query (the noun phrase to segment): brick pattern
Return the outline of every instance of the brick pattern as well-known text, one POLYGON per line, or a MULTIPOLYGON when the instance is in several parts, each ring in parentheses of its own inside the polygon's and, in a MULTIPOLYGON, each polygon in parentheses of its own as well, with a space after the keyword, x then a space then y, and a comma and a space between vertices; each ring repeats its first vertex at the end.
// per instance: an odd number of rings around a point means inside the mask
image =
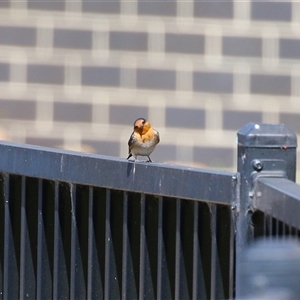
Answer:
POLYGON ((251 121, 256 122, 285 123, 300 135, 300 105, 299 101, 300 91, 300 4, 296 2, 222 2, 143 1, 130 2, 126 1, 100 2, 83 0, 78 2, 58 1, 28 1, 22 2, 4 1, 0 2, 0 128, 5 128, 12 141, 88 151, 106 155, 127 157, 127 141, 132 130, 133 121, 140 116, 149 118, 161 135, 161 143, 151 157, 155 160, 187 164, 204 167, 234 169, 236 162, 235 136, 238 128, 251 121))

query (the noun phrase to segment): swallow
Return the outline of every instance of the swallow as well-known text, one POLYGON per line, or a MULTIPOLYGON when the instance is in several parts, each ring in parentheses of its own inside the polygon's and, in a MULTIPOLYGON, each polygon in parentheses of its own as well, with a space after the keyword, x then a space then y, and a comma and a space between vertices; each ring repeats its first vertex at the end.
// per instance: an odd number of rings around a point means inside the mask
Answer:
POLYGON ((129 156, 126 158, 128 159, 133 156, 136 160, 138 156, 148 156, 148 162, 152 162, 150 155, 154 150, 156 146, 160 141, 159 132, 152 128, 151 124, 147 120, 143 118, 138 118, 134 123, 134 130, 130 137, 128 142, 129 150, 129 156))

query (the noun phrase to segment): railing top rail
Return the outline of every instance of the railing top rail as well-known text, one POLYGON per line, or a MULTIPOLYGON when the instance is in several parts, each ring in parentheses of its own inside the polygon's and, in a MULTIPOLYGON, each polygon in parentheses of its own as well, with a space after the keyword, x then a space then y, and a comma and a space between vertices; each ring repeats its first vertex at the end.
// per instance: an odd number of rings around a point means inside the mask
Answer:
POLYGON ((300 185, 296 184, 296 183, 285 178, 270 178, 262 177, 257 180, 255 189, 254 208, 259 210, 290 225, 295 227, 300 230, 300 220, 299 216, 300 208, 300 185))
POLYGON ((157 163, 130 162, 124 159, 118 158, 42 147, 29 145, 22 145, 5 142, 0 142, 0 172, 45 179, 59 181, 95 186, 148 194, 153 194, 159 196, 167 196, 184 199, 189 199, 207 201, 230 205, 235 199, 236 173, 207 170, 157 163))

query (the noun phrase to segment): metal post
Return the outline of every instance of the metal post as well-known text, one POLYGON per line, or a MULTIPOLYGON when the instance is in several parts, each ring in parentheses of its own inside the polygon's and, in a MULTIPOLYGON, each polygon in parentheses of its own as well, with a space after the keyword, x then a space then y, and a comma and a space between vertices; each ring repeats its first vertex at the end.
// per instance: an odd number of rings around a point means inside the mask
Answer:
POLYGON ((258 176, 285 177, 290 180, 295 181, 296 167, 296 158, 297 136, 288 128, 282 124, 261 124, 249 123, 238 131, 238 171, 240 174, 240 198, 237 204, 236 235, 236 297, 239 298, 241 285, 241 265, 243 252, 247 245, 253 238, 253 231, 251 227, 253 188, 253 181, 258 176))

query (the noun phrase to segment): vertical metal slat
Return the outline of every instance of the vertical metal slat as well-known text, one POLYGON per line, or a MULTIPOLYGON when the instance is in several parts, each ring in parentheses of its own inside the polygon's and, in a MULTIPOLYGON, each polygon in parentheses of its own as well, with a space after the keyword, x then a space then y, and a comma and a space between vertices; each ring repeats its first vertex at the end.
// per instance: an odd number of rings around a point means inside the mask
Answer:
POLYGON ((276 234, 276 227, 274 223, 274 218, 271 216, 269 216, 269 220, 270 232, 269 238, 272 239, 273 239, 276 234))
POLYGON ((90 185, 89 188, 89 210, 88 231, 88 255, 87 276, 87 298, 88 300, 93 298, 94 296, 95 298, 93 291, 93 269, 94 257, 95 245, 94 240, 93 219, 93 207, 94 209, 93 202, 93 189, 90 185))
POLYGON ((94 227, 94 189, 90 185, 89 190, 89 200, 88 198, 89 203, 88 238, 88 258, 87 265, 88 263, 87 270, 87 299, 89 300, 101 298, 99 297, 103 295, 103 289, 101 280, 100 276, 100 272, 98 256, 97 249, 96 239, 94 227))
POLYGON ((93 280, 94 276, 94 271, 96 267, 95 256, 96 245, 95 240, 94 226, 93 222, 94 208, 93 197, 94 199, 94 189, 90 185, 89 190, 89 214, 88 235, 88 255, 87 276, 87 299, 91 300, 95 298, 96 296, 94 292, 94 284, 93 280))
POLYGON ((123 210, 122 241, 122 300, 131 299, 137 299, 137 290, 134 275, 132 256, 132 253, 130 248, 130 244, 128 228, 128 221, 129 223, 128 214, 128 193, 124 191, 123 196, 123 210))
POLYGON ((275 238, 278 239, 279 237, 279 220, 278 219, 274 219, 275 223, 275 238))
POLYGON ((128 295, 127 297, 128 289, 127 290, 128 283, 127 276, 129 275, 130 276, 128 268, 129 253, 129 249, 128 228, 127 229, 128 222, 128 195, 125 191, 123 194, 123 218, 122 239, 122 243, 123 241, 122 248, 122 298, 123 300, 127 299, 128 295))
POLYGON ((59 281, 58 273, 59 271, 59 258, 60 252, 59 254, 60 233, 59 212, 58 202, 59 200, 59 183, 55 181, 54 200, 54 227, 53 248, 53 297, 54 299, 58 299, 59 293, 58 289, 59 281))
POLYGON ((66 260, 63 247, 62 232, 62 226, 60 220, 60 199, 59 193, 60 186, 59 182, 55 181, 54 200, 54 225, 53 248, 53 299, 68 298, 69 296, 69 286, 68 282, 67 273, 66 260))
POLYGON ((31 245, 30 238, 30 234, 34 243, 34 237, 36 237, 36 229, 37 225, 36 222, 37 218, 36 213, 36 185, 33 179, 29 180, 23 175, 20 182, 21 186, 21 195, 20 204, 21 208, 20 233, 20 290, 19 294, 21 299, 28 298, 36 298, 36 278, 34 270, 34 256, 36 245, 31 245), (31 213, 28 219, 27 213, 31 213), (31 196, 27 199, 27 198, 27 194, 31 196), (31 247, 35 247, 32 250, 31 247))
POLYGON ((267 217, 265 213, 263 216, 263 239, 266 239, 267 234, 268 230, 267 217))
POLYGON ((140 206, 140 258, 139 279, 139 299, 144 299, 145 297, 145 273, 146 247, 146 243, 145 222, 145 195, 141 193, 140 206))
POLYGON ((76 229, 77 231, 76 224, 76 187, 73 183, 70 186, 70 190, 71 212, 71 240, 70 251, 71 249, 70 258, 70 299, 76 299, 77 294, 76 291, 76 285, 81 283, 80 282, 76 282, 77 263, 79 263, 79 261, 77 261, 77 244, 78 242, 76 236, 76 229))
POLYGON ((229 299, 233 299, 234 298, 234 294, 235 272, 234 268, 235 260, 235 218, 234 214, 231 209, 230 222, 230 246, 229 269, 229 299))
POLYGON ((177 199, 176 202, 176 213, 175 236, 175 299, 180 299, 180 265, 181 247, 180 235, 181 221, 181 203, 179 199, 177 199))
POLYGON ((37 299, 41 299, 46 297, 46 295, 42 293, 44 288, 43 285, 43 273, 46 271, 43 271, 43 267, 44 263, 43 260, 44 250, 44 242, 45 240, 44 231, 43 210, 42 212, 43 206, 43 202, 42 198, 43 192, 43 187, 42 180, 38 178, 38 215, 37 242, 37 283, 36 295, 37 299))
MULTIPOLYGON (((181 224, 182 208, 182 200, 178 199, 176 199, 176 211, 175 238, 175 292, 174 290, 175 299, 187 299, 189 296, 188 292, 186 272, 184 264, 185 264, 184 259, 183 247, 182 242, 182 236, 181 230, 183 225, 181 224)), ((186 234, 188 234, 187 231, 186 234)), ((192 239, 192 234, 191 237, 192 239)))
POLYGON ((10 208, 10 179, 7 174, 3 174, 4 186, 4 242, 3 249, 4 247, 3 262, 3 300, 18 299, 20 294, 18 294, 19 288, 18 268, 17 265, 16 251, 13 239, 12 221, 11 217, 10 208))
POLYGON ((156 298, 159 300, 163 299, 163 279, 162 281, 163 275, 163 263, 164 265, 163 257, 164 253, 163 242, 163 233, 162 229, 163 223, 163 200, 161 196, 158 201, 158 234, 157 253, 158 251, 157 257, 158 255, 157 262, 157 293, 156 298))
POLYGON ((105 262, 104 295, 104 299, 108 300, 113 299, 119 299, 121 294, 119 288, 117 280, 117 276, 116 265, 113 246, 111 224, 111 190, 106 188, 106 197, 105 202, 106 200, 105 215, 105 262))
POLYGON ((85 281, 83 271, 83 266, 80 247, 78 232, 79 228, 79 224, 77 222, 77 213, 79 213, 77 207, 77 202, 76 185, 71 183, 70 188, 71 214, 71 237, 70 270, 70 299, 82 299, 86 298, 85 281))
POLYGON ((193 267, 192 265, 193 271, 192 294, 192 299, 205 299, 206 297, 205 287, 203 266, 201 256, 199 241, 199 204, 196 200, 193 204, 193 267))
POLYGON ((216 231, 217 227, 216 222, 216 205, 210 204, 209 207, 210 207, 211 219, 211 270, 211 292, 210 299, 217 299, 217 248, 217 240, 216 231))
POLYGON ((23 176, 22 175, 21 182, 21 218, 20 239, 21 237, 20 246, 20 292, 19 290, 20 299, 24 299, 25 297, 25 283, 26 253, 26 236, 28 232, 28 230, 26 227, 26 209, 25 205, 26 205, 25 199, 26 189, 25 177, 23 176))
POLYGON ((110 276, 111 268, 110 270, 111 261, 110 263, 111 258, 112 244, 111 246, 112 239, 111 235, 110 222, 110 190, 106 188, 106 196, 105 203, 106 201, 105 212, 105 269, 104 290, 104 299, 106 300, 110 300, 110 288, 111 290, 110 281, 110 276))
POLYGON ((39 299, 52 298, 52 280, 50 266, 50 261, 48 252, 45 231, 45 227, 43 215, 43 201, 44 203, 43 194, 43 179, 38 179, 38 201, 37 205, 38 212, 37 221, 38 223, 37 232, 37 283, 36 298, 39 299))
MULTIPOLYGON (((26 177, 22 175, 21 180, 21 209, 20 232, 20 292, 19 290, 20 299, 31 298, 35 298, 35 294, 36 290, 35 285, 36 281, 35 280, 33 265, 33 260, 30 242, 29 235, 29 225, 27 220, 26 207, 26 177)), ((36 213, 35 212, 32 207, 32 214, 36 213)))
POLYGON ((170 274, 168 268, 166 253, 166 247, 164 237, 164 227, 165 221, 163 211, 164 203, 165 199, 161 196, 158 200, 158 233, 157 237, 158 239, 157 248, 158 253, 157 264, 157 299, 171 299, 172 297, 171 287, 170 280, 170 274))

